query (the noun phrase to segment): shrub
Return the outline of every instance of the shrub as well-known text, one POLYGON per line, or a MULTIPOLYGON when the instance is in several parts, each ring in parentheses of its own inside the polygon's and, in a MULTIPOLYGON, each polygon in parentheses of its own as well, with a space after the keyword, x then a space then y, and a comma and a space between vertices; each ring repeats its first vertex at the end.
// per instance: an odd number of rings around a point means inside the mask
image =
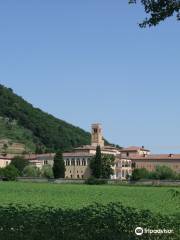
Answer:
POLYGON ((67 240, 71 239, 80 240, 116 240, 120 239, 125 240, 156 240, 160 239, 167 240, 179 240, 180 229, 179 228, 179 216, 172 216, 156 214, 146 210, 137 210, 133 208, 123 206, 119 203, 111 203, 107 205, 96 204, 80 209, 75 210, 71 209, 62 209, 46 207, 39 208, 31 206, 26 207, 9 205, 5 207, 1 206, 0 209, 0 240, 12 240, 16 239, 21 240, 37 240, 41 239, 48 240, 57 240, 62 239, 67 240), (175 232, 172 234, 165 234, 161 235, 157 234, 152 235, 150 234, 144 234, 140 237, 135 235, 134 231, 137 226, 141 226, 142 228, 155 229, 171 229, 175 232))
POLYGON ((137 181, 138 180, 143 179, 147 179, 149 177, 149 173, 145 168, 137 169, 139 168, 135 169, 134 169, 132 173, 131 180, 137 181))
POLYGON ((53 178, 53 171, 51 166, 49 165, 44 165, 41 170, 41 176, 47 178, 53 178))
POLYGON ((176 180, 180 180, 180 173, 179 173, 177 174, 176 175, 176 180))
POLYGON ((28 177, 39 177, 41 172, 40 172, 39 168, 36 168, 38 167, 31 165, 29 165, 25 167, 23 171, 23 176, 28 177))
POLYGON ((150 174, 150 178, 154 179, 158 179, 162 180, 169 179, 167 180, 171 179, 175 179, 176 178, 176 174, 175 173, 172 169, 167 166, 157 166, 155 170, 155 171, 150 174))
POLYGON ((92 177, 88 178, 85 182, 86 184, 93 185, 98 185, 107 184, 107 180, 105 179, 99 179, 92 177))
POLYGON ((4 175, 4 169, 2 168, 0 168, 0 177, 3 177, 4 175))
POLYGON ((15 179, 19 176, 19 172, 17 168, 13 165, 9 165, 3 169, 3 177, 5 177, 9 180, 17 180, 15 179))
POLYGON ((15 166, 18 170, 20 175, 23 175, 23 171, 26 165, 27 166, 29 163, 29 161, 25 159, 23 158, 25 157, 19 156, 15 156, 12 160, 10 164, 11 165, 15 166))

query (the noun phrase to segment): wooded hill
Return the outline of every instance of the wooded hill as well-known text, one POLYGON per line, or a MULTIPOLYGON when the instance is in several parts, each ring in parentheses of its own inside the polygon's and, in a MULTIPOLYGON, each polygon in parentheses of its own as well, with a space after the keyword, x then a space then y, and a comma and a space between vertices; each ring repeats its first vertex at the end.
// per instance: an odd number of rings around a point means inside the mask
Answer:
POLYGON ((40 153, 42 150, 48 152, 56 151, 58 149, 67 150, 71 150, 72 148, 86 144, 90 144, 90 133, 83 130, 53 116, 37 108, 35 108, 21 97, 15 94, 12 89, 4 87, 3 85, 0 85, 0 138, 7 139, 11 139, 16 142, 24 143, 28 149, 32 150, 36 147, 36 151, 40 153))

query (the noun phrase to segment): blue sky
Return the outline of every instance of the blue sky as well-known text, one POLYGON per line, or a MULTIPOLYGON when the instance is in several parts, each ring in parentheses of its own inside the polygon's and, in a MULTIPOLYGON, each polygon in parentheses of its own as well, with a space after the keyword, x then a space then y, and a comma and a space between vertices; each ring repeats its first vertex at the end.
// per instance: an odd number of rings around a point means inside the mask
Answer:
POLYGON ((173 19, 169 19, 155 28, 139 29, 138 24, 145 16, 143 9, 138 5, 129 6, 126 0, 34 0, 28 1, 20 0, 0 1, 0 83, 12 88, 20 95, 37 107, 86 130, 90 129, 91 122, 99 122, 103 123, 104 134, 107 139, 122 146, 137 145, 143 145, 155 152, 180 152, 180 81, 179 77, 180 65, 179 61, 180 45, 180 23, 173 19))

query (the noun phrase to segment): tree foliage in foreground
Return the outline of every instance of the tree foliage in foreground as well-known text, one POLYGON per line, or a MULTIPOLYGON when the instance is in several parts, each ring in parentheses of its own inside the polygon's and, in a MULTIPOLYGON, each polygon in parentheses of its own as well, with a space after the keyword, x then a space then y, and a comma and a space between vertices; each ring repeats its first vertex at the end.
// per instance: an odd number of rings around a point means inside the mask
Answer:
POLYGON ((99 204, 94 204, 78 209, 70 209, 54 208, 46 206, 38 207, 29 205, 25 206, 17 205, 0 206, 0 240, 12 240, 16 239, 21 240, 33 240, 37 239, 50 240, 70 239, 81 240, 138 240, 157 240, 161 239, 166 240, 179 240, 180 229, 179 226, 179 215, 156 214, 148 210, 140 210, 122 205, 121 203, 110 203, 105 205, 99 204), (144 234, 140 237, 135 235, 134 231, 137 226, 142 226, 143 228, 156 229, 172 229, 172 234, 144 234))
MULTIPOLYGON (((145 18, 143 22, 139 24, 140 27, 155 26, 169 17, 176 15, 177 20, 180 20, 180 0, 139 0, 144 7, 145 12, 150 16, 146 18, 145 18)), ((135 0, 129 0, 129 3, 136 3, 139 1, 135 0)))

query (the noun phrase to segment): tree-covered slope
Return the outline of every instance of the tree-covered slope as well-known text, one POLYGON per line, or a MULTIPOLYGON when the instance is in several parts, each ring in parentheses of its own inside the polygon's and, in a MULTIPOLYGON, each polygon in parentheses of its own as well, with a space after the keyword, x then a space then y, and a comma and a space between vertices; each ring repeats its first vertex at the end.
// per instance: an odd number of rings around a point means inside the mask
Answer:
MULTIPOLYGON (((9 121, 16 120, 18 126, 17 127, 25 129, 30 135, 32 134, 31 138, 33 142, 38 146, 45 146, 46 151, 54 151, 58 149, 68 150, 74 147, 90 143, 90 134, 87 132, 64 121, 60 120, 49 114, 44 112, 37 108, 35 108, 21 97, 13 93, 12 89, 7 88, 1 85, 0 86, 0 116, 4 118, 8 118, 9 121)), ((14 135, 9 138, 15 137, 14 135)), ((23 139, 19 139, 20 141, 23 139)))
POLYGON ((33 133, 29 130, 19 125, 18 124, 16 120, 11 120, 7 118, 0 117, 0 154, 5 153, 16 153, 31 152, 35 152, 36 148, 36 145, 34 139, 33 133))

